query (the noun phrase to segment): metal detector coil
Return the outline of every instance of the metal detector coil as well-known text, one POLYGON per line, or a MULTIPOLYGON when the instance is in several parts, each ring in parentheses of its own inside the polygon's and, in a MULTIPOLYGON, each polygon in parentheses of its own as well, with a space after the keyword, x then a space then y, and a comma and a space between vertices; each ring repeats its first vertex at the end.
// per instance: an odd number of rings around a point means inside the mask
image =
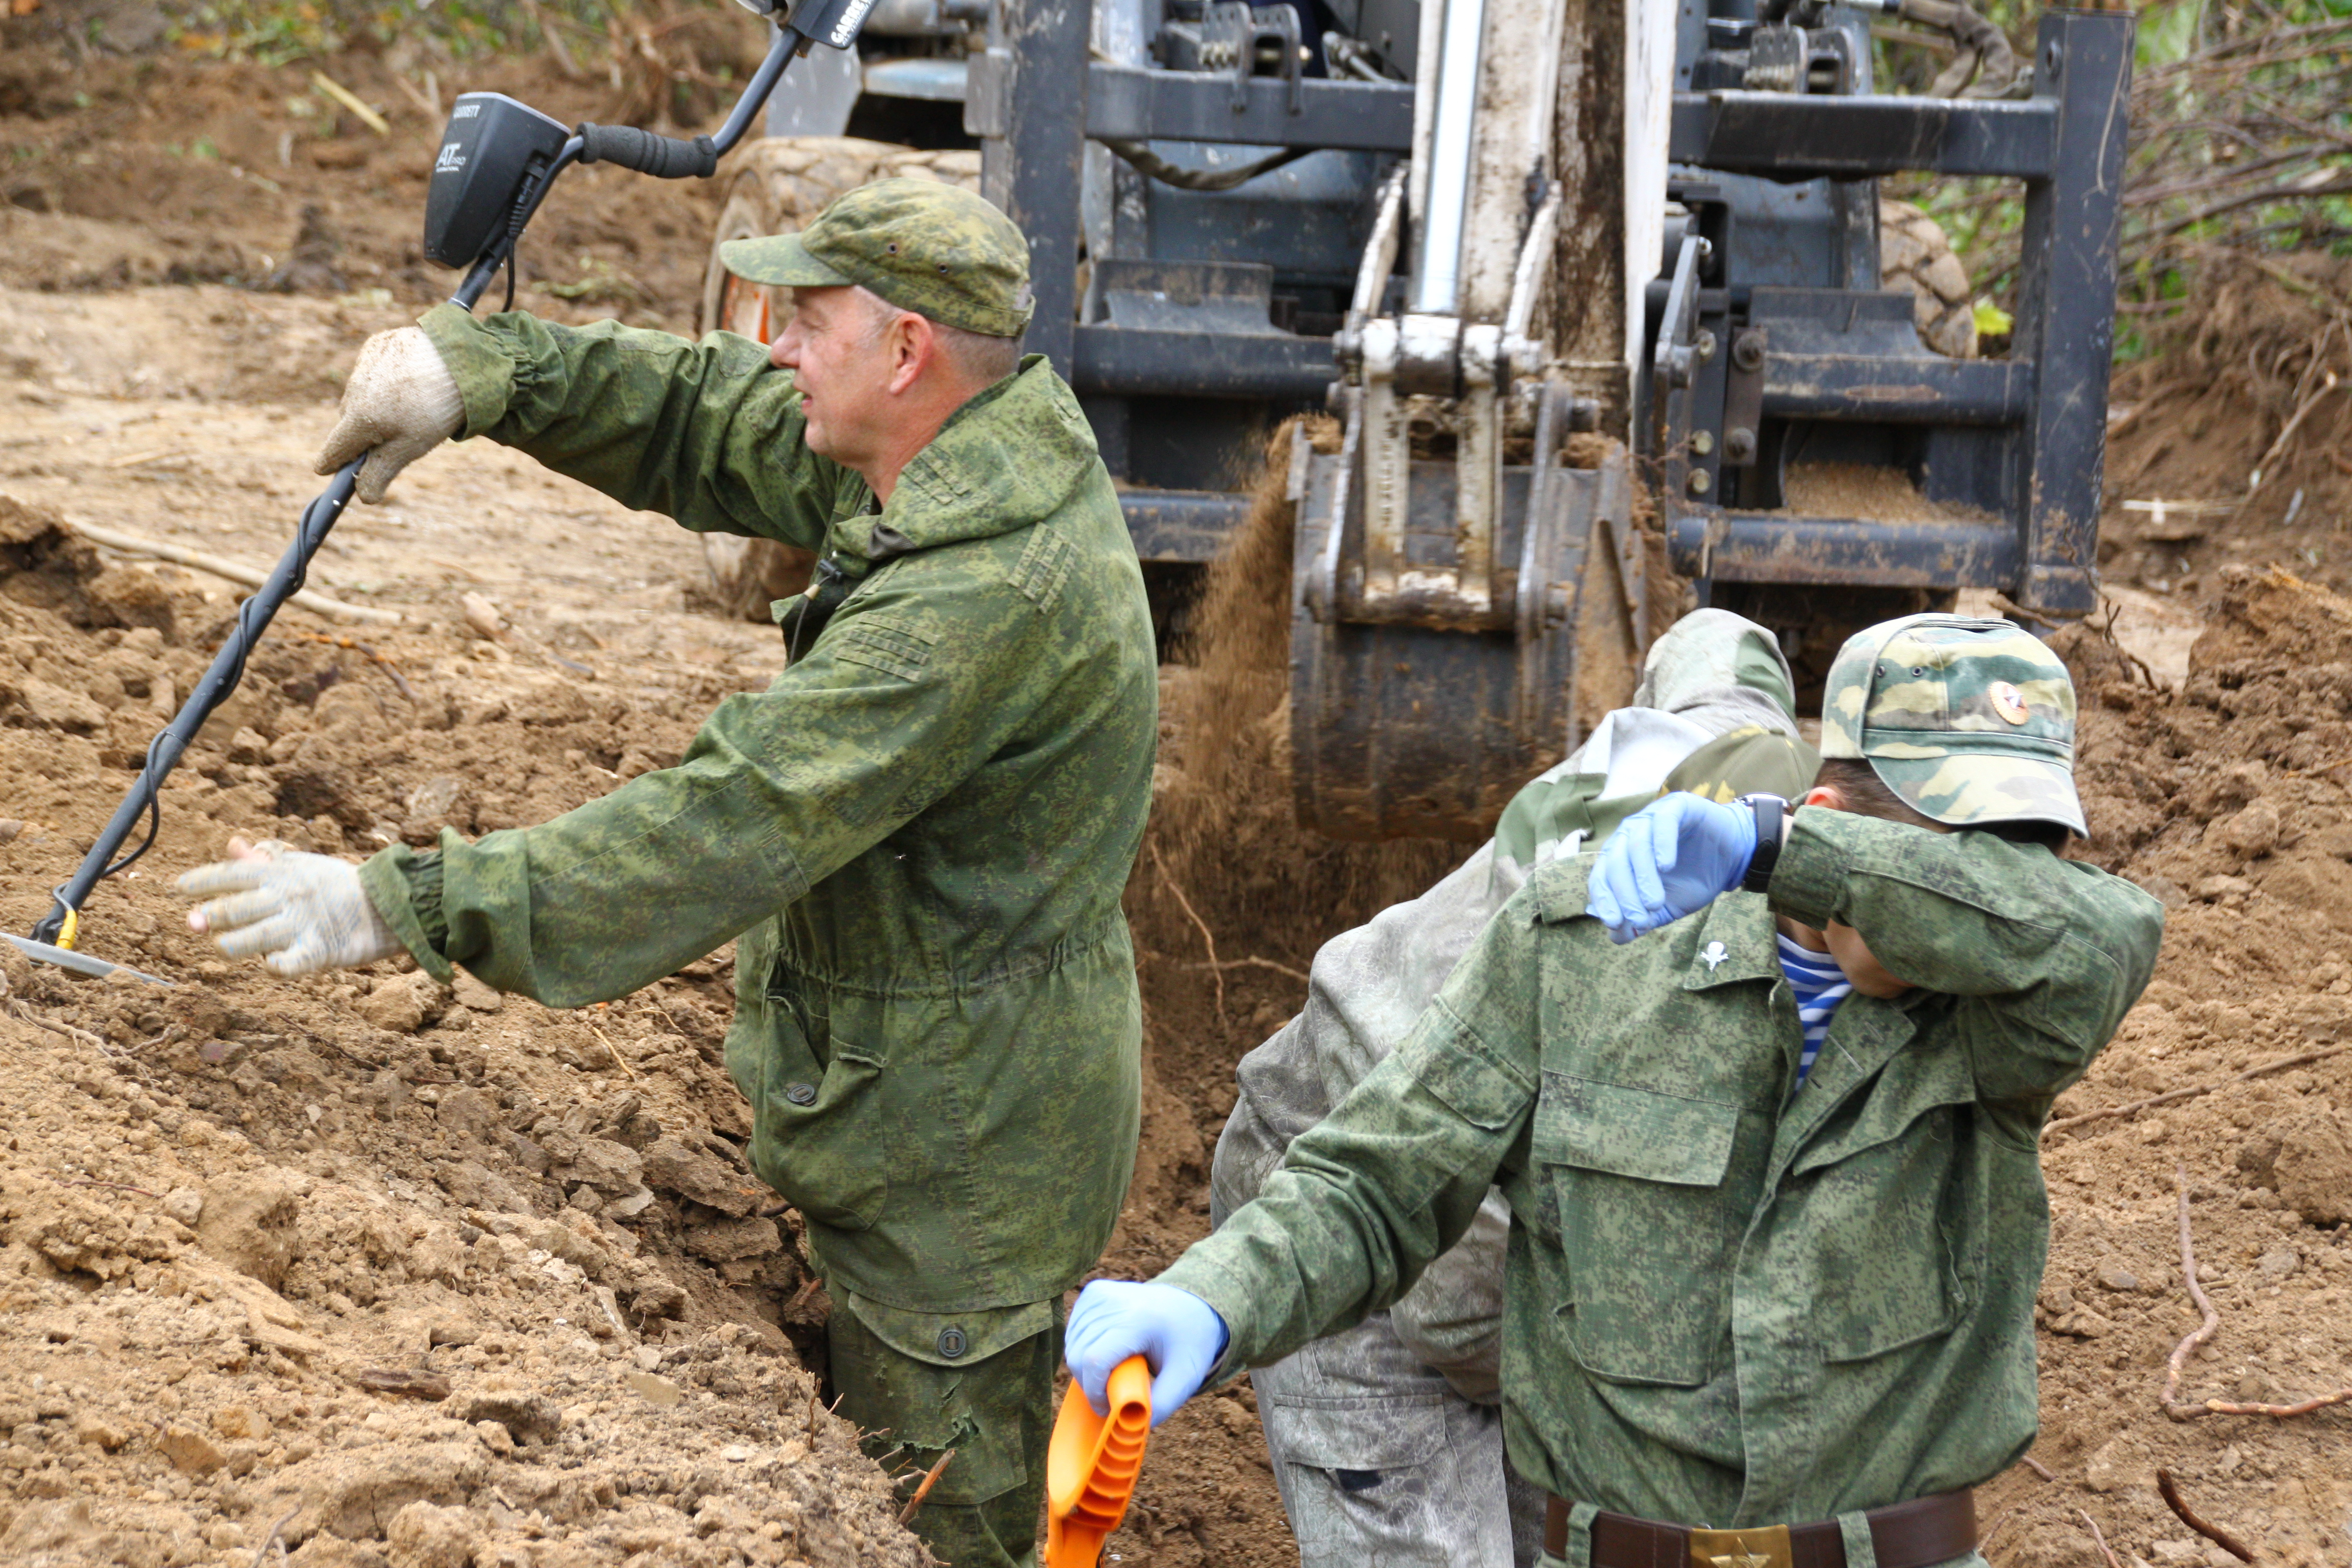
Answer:
POLYGON ((454 268, 470 265, 488 249, 509 222, 527 183, 545 176, 572 133, 568 126, 504 94, 468 91, 457 99, 432 171, 425 212, 424 253, 436 263, 454 268))

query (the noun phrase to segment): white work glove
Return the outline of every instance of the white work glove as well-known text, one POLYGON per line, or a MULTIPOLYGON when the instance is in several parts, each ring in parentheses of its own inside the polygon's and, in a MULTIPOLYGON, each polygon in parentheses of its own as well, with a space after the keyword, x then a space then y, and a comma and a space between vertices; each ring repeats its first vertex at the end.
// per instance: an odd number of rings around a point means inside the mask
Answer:
POLYGON ((464 405, 458 387, 423 329, 414 326, 374 333, 362 346, 342 395, 341 417, 320 454, 314 471, 330 475, 363 451, 373 449, 355 477, 357 495, 367 504, 381 504, 394 478, 409 464, 457 433, 464 422, 464 405))
POLYGON ((191 910, 188 923, 196 931, 218 931, 217 945, 231 957, 264 955, 269 970, 287 977, 331 967, 358 967, 406 951, 374 909, 362 885, 357 866, 337 858, 299 851, 275 839, 251 846, 234 838, 228 847, 234 858, 187 871, 176 884, 183 892, 194 895, 230 894, 191 910))

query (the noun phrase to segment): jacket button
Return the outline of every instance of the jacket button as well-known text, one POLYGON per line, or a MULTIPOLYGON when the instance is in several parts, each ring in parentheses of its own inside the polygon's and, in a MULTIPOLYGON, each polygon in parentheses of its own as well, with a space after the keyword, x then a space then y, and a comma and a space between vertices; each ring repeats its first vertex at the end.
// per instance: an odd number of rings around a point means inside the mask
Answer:
POLYGON ((795 1082, 785 1087, 784 1097, 793 1105, 805 1107, 813 1103, 817 1097, 817 1090, 814 1085, 804 1082, 795 1082))
POLYGON ((942 1330, 938 1337, 938 1350, 942 1356, 951 1359, 961 1357, 968 1348, 968 1342, 964 1331, 959 1328, 950 1326, 942 1330))

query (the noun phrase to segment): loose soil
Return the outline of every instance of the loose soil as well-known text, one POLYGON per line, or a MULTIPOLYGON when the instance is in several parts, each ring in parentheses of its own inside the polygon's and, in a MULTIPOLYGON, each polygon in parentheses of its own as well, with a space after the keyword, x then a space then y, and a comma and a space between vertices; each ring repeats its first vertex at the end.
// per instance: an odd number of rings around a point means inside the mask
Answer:
MULTIPOLYGON (((677 756, 709 706, 774 674, 773 633, 703 613, 695 541, 478 443, 437 453, 338 531, 313 585, 411 618, 358 630, 287 611, 234 703, 173 781, 153 852, 92 898, 82 944, 183 983, 169 993, 6 960, 0 1039, 16 1103, 0 1154, 0 1560, 245 1566, 277 1528, 301 1563, 429 1565, 917 1562, 877 1473, 821 1410, 801 1360, 824 1309, 800 1260, 794 1220, 743 1169, 744 1110, 716 1063, 732 974, 723 952, 610 1007, 560 1013, 388 966, 289 984, 227 963, 185 931, 168 881, 242 831, 356 857, 389 841, 541 820, 677 756), (517 631, 488 641, 462 620, 464 593, 494 598, 517 631)), ((2352 1050, 2230 1082, 2246 1069, 2352 1043, 2352 613, 2307 555, 2346 514, 2326 477, 2341 405, 2318 405, 2246 520, 2186 551, 2193 589, 2113 513, 2109 569, 2150 589, 2117 624, 2152 674, 2088 631, 2065 639, 2084 695, 2082 771, 2096 858, 2173 906, 2158 979, 2059 1116, 2210 1089, 2049 1136, 2053 1243, 2042 1313, 2042 1436, 1982 1500, 1998 1568, 2103 1568, 2082 1512, 2136 1568, 2212 1559, 2155 1491, 2163 1465, 2197 1509, 2286 1565, 2340 1559, 2352 1492, 2347 1412, 2170 1420, 2159 1407, 2167 1355, 2197 1321, 2179 1277, 2179 1180, 2221 1331, 2185 1367, 2179 1398, 2285 1402, 2352 1384, 2352 1050), (2131 630, 2166 613, 2203 630, 2185 661, 2131 630)), ((21 19, 2 23, 0 271, 0 921, 26 931, 127 786, 145 739, 193 679, 235 605, 228 584, 95 552, 63 520, 79 517, 260 563, 281 548, 352 353, 450 286, 413 251, 430 125, 368 55, 326 68, 392 116, 394 139, 289 109, 309 72, 100 56, 74 64, 26 40, 21 19), (306 204, 327 266, 253 292, 293 251, 306 204)), ((1440 875, 1459 847, 1334 846, 1289 826, 1281 606, 1290 523, 1275 489, 1211 581, 1192 645, 1169 668, 1154 823, 1128 898, 1147 1009, 1147 1117, 1135 1187, 1102 1272, 1148 1273, 1205 1231, 1205 1172, 1238 1058, 1291 1015, 1318 942, 1440 875)), ((530 236, 532 309, 690 328, 708 190, 592 170, 569 179, 530 236)), ((1119 1554, 1124 1563, 1273 1564, 1293 1560, 1246 1383, 1197 1403, 1158 1433, 1119 1554)), ((2126 378, 2115 493, 2207 495, 2278 439, 2280 372, 2236 395, 2220 353, 2126 378)), ((536 59, 441 82, 503 86, 568 118, 630 118, 536 59)))

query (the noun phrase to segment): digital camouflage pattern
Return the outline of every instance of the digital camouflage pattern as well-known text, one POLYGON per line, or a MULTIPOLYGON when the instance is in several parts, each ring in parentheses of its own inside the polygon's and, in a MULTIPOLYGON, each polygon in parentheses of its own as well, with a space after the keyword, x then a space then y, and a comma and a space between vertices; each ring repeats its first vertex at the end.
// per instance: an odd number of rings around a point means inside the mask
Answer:
POLYGON ((1799 811, 1767 898, 1737 892, 1644 940, 1618 948, 1585 912, 1591 855, 1543 866, 1484 931, 1402 1046, 1290 1150, 1260 1194, 1160 1278, 1207 1300, 1233 1334, 1220 1375, 1271 1360, 1393 1302, 1471 1223, 1496 1181, 1512 1207, 1500 1385, 1512 1465, 1550 1492, 1612 1510, 1711 1528, 1820 1520, 1988 1479, 2026 1449, 2036 1429, 2033 1309, 2048 1241, 2036 1136, 2053 1097, 2081 1075, 2148 980, 2161 936, 2161 906, 2127 882, 2040 848, 1808 807, 1799 811), (1893 1001, 1849 997, 1803 1089, 1794 1092, 1802 1035, 1777 954, 1775 911, 1818 928, 1833 920, 1855 927, 1887 967, 1923 987, 1893 1001))
POLYGON ((1156 738, 1156 656, 1141 575, 1117 499, 1073 395, 1040 358, 971 401, 908 466, 879 511, 861 478, 807 450, 793 383, 751 340, 717 332, 698 342, 609 323, 572 330, 510 312, 481 321, 445 306, 423 320, 466 397, 469 426, 615 498, 698 529, 768 535, 826 552, 856 584, 814 643, 763 691, 727 698, 677 767, 645 774, 547 825, 380 854, 362 869, 372 897, 423 964, 442 978, 460 963, 490 984, 568 1007, 624 994, 740 936, 728 1065, 754 1110, 753 1167, 800 1210, 834 1293, 919 1313, 1020 1312, 1076 1283, 1108 1239, 1131 1173, 1139 1114, 1139 1006, 1120 895, 1141 839, 1156 738))
POLYGON ((977 194, 934 180, 901 177, 875 182, 843 194, 799 233, 732 240, 720 247, 721 264, 748 282, 787 287, 861 286, 895 306, 949 325, 992 336, 1019 336, 1033 312, 1026 240, 1006 215, 977 194))
POLYGON ((2023 820, 2053 821, 2087 835, 2072 774, 2077 699, 2063 663, 2037 638, 2010 621, 1929 614, 1908 616, 1866 629, 1846 641, 1830 671, 1824 690, 1822 753, 1828 758, 1863 758, 1895 794, 1929 818, 1956 826, 2023 820))
MULTIPOLYGON (((1483 928, 1538 865, 1598 843, 1620 820, 1665 790, 1685 787, 1722 800, 1756 790, 1793 796, 1811 782, 1819 758, 1795 736, 1790 674, 1769 631, 1729 612, 1704 608, 1684 617, 1651 646, 1633 706, 1610 712, 1570 757, 1526 784, 1504 811, 1494 838, 1429 890, 1326 942, 1314 958, 1306 1008, 1239 1064, 1236 1103, 1217 1144, 1210 1181, 1213 1226, 1254 1198, 1290 1142, 1324 1116, 1402 1042, 1483 928)), ((1491 1568, 1532 1563, 1541 1544, 1542 1497, 1507 1467, 1499 1410, 1505 1264, 1511 1210, 1499 1192, 1490 1191, 1470 1226, 1391 1308, 1252 1373, 1265 1434, 1303 1568, 1350 1568, 1372 1561, 1395 1568, 1491 1568)))

